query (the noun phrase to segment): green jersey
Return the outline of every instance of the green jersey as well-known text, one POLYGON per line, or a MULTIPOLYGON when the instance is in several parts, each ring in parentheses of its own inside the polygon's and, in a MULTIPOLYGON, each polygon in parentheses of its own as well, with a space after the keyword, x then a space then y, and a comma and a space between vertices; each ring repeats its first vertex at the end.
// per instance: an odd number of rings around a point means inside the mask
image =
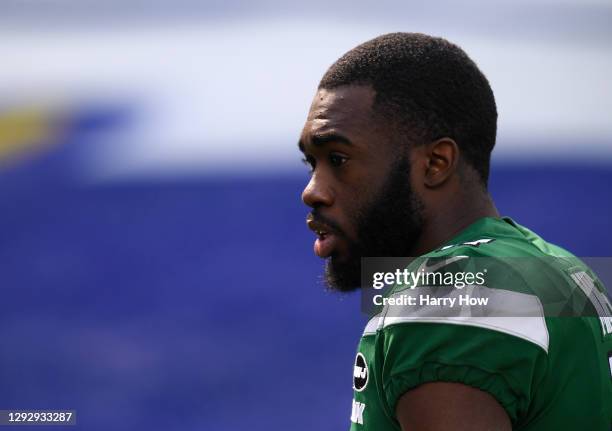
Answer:
MULTIPOLYGON (((359 344, 354 366, 351 430, 401 430, 395 412, 397 401, 406 392, 428 382, 455 382, 475 387, 492 395, 506 411, 515 430, 569 430, 610 431, 612 419, 612 309, 603 285, 590 268, 568 252, 543 240, 537 235, 508 218, 482 218, 461 232, 442 247, 414 260, 409 266, 415 269, 425 264, 439 272, 446 265, 454 275, 470 266, 467 260, 477 258, 488 259, 483 278, 470 280, 472 286, 444 297, 461 300, 458 294, 470 290, 476 296, 491 298, 495 306, 487 311, 471 312, 448 307, 391 307, 388 302, 367 324, 359 344), (578 309, 592 312, 577 313, 578 309)), ((385 298, 397 297, 406 292, 416 295, 419 290, 395 286, 385 298)))

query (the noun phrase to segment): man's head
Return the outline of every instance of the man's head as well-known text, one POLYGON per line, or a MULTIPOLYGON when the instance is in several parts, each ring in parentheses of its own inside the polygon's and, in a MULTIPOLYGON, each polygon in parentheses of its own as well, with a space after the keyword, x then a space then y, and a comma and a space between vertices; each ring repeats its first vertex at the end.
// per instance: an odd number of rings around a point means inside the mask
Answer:
POLYGON ((313 208, 308 225, 320 235, 315 244, 315 253, 327 259, 327 279, 330 286, 339 290, 350 290, 359 286, 360 258, 367 256, 409 256, 414 251, 429 220, 445 209, 445 200, 451 200, 468 191, 486 193, 490 156, 495 140, 497 114, 493 94, 485 77, 461 49, 445 40, 420 34, 396 33, 378 37, 351 50, 332 65, 321 80, 300 139, 300 148, 312 170, 312 177, 302 196, 305 203, 313 208))

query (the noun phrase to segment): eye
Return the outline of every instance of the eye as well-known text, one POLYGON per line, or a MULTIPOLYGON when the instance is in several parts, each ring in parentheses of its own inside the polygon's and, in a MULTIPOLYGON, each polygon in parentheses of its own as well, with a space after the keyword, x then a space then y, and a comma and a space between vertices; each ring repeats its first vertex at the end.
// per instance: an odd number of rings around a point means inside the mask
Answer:
POLYGON ((301 159, 302 163, 309 167, 309 171, 311 174, 314 170, 315 166, 315 161, 313 157, 309 156, 306 156, 301 159))
POLYGON ((337 167, 338 167, 344 164, 348 159, 349 158, 345 156, 338 153, 331 153, 329 156, 329 160, 331 165, 337 167))

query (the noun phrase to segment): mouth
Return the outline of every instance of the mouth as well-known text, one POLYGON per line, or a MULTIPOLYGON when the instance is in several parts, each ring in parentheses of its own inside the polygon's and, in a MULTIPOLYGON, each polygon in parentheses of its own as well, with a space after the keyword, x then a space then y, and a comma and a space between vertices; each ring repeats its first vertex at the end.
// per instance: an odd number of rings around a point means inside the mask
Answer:
POLYGON ((310 215, 309 215, 306 221, 309 229, 313 231, 317 236, 313 248, 316 255, 322 258, 326 258, 332 255, 337 246, 338 240, 338 236, 327 224, 317 221, 310 215))

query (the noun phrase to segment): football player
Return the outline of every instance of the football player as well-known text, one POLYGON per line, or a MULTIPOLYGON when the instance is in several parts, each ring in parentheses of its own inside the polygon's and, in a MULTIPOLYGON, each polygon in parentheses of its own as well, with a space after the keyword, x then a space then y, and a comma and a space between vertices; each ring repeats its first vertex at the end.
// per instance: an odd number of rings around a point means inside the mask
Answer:
MULTIPOLYGON (((457 272, 464 257, 487 259, 490 263, 485 285, 471 286, 470 292, 489 296, 497 304, 493 312, 454 314, 447 309, 384 308, 368 322, 360 341, 353 369, 354 396, 351 415, 351 430, 401 430, 610 430, 612 415, 612 328, 610 304, 602 285, 593 272, 570 253, 547 242, 512 219, 500 216, 487 190, 490 156, 496 140, 497 111, 493 93, 485 76, 463 50, 444 39, 411 33, 394 33, 378 37, 349 51, 332 65, 321 80, 298 143, 312 174, 301 198, 312 209, 306 223, 317 235, 313 251, 326 261, 326 281, 332 289, 348 291, 361 287, 361 258, 368 256, 409 256, 451 263, 457 272), (548 312, 545 297, 551 289, 558 296, 567 298, 567 305, 556 310, 573 310, 581 300, 592 313, 561 318, 548 312), (532 304, 528 316, 517 304, 532 304)), ((402 292, 395 286, 389 296, 402 292)))

